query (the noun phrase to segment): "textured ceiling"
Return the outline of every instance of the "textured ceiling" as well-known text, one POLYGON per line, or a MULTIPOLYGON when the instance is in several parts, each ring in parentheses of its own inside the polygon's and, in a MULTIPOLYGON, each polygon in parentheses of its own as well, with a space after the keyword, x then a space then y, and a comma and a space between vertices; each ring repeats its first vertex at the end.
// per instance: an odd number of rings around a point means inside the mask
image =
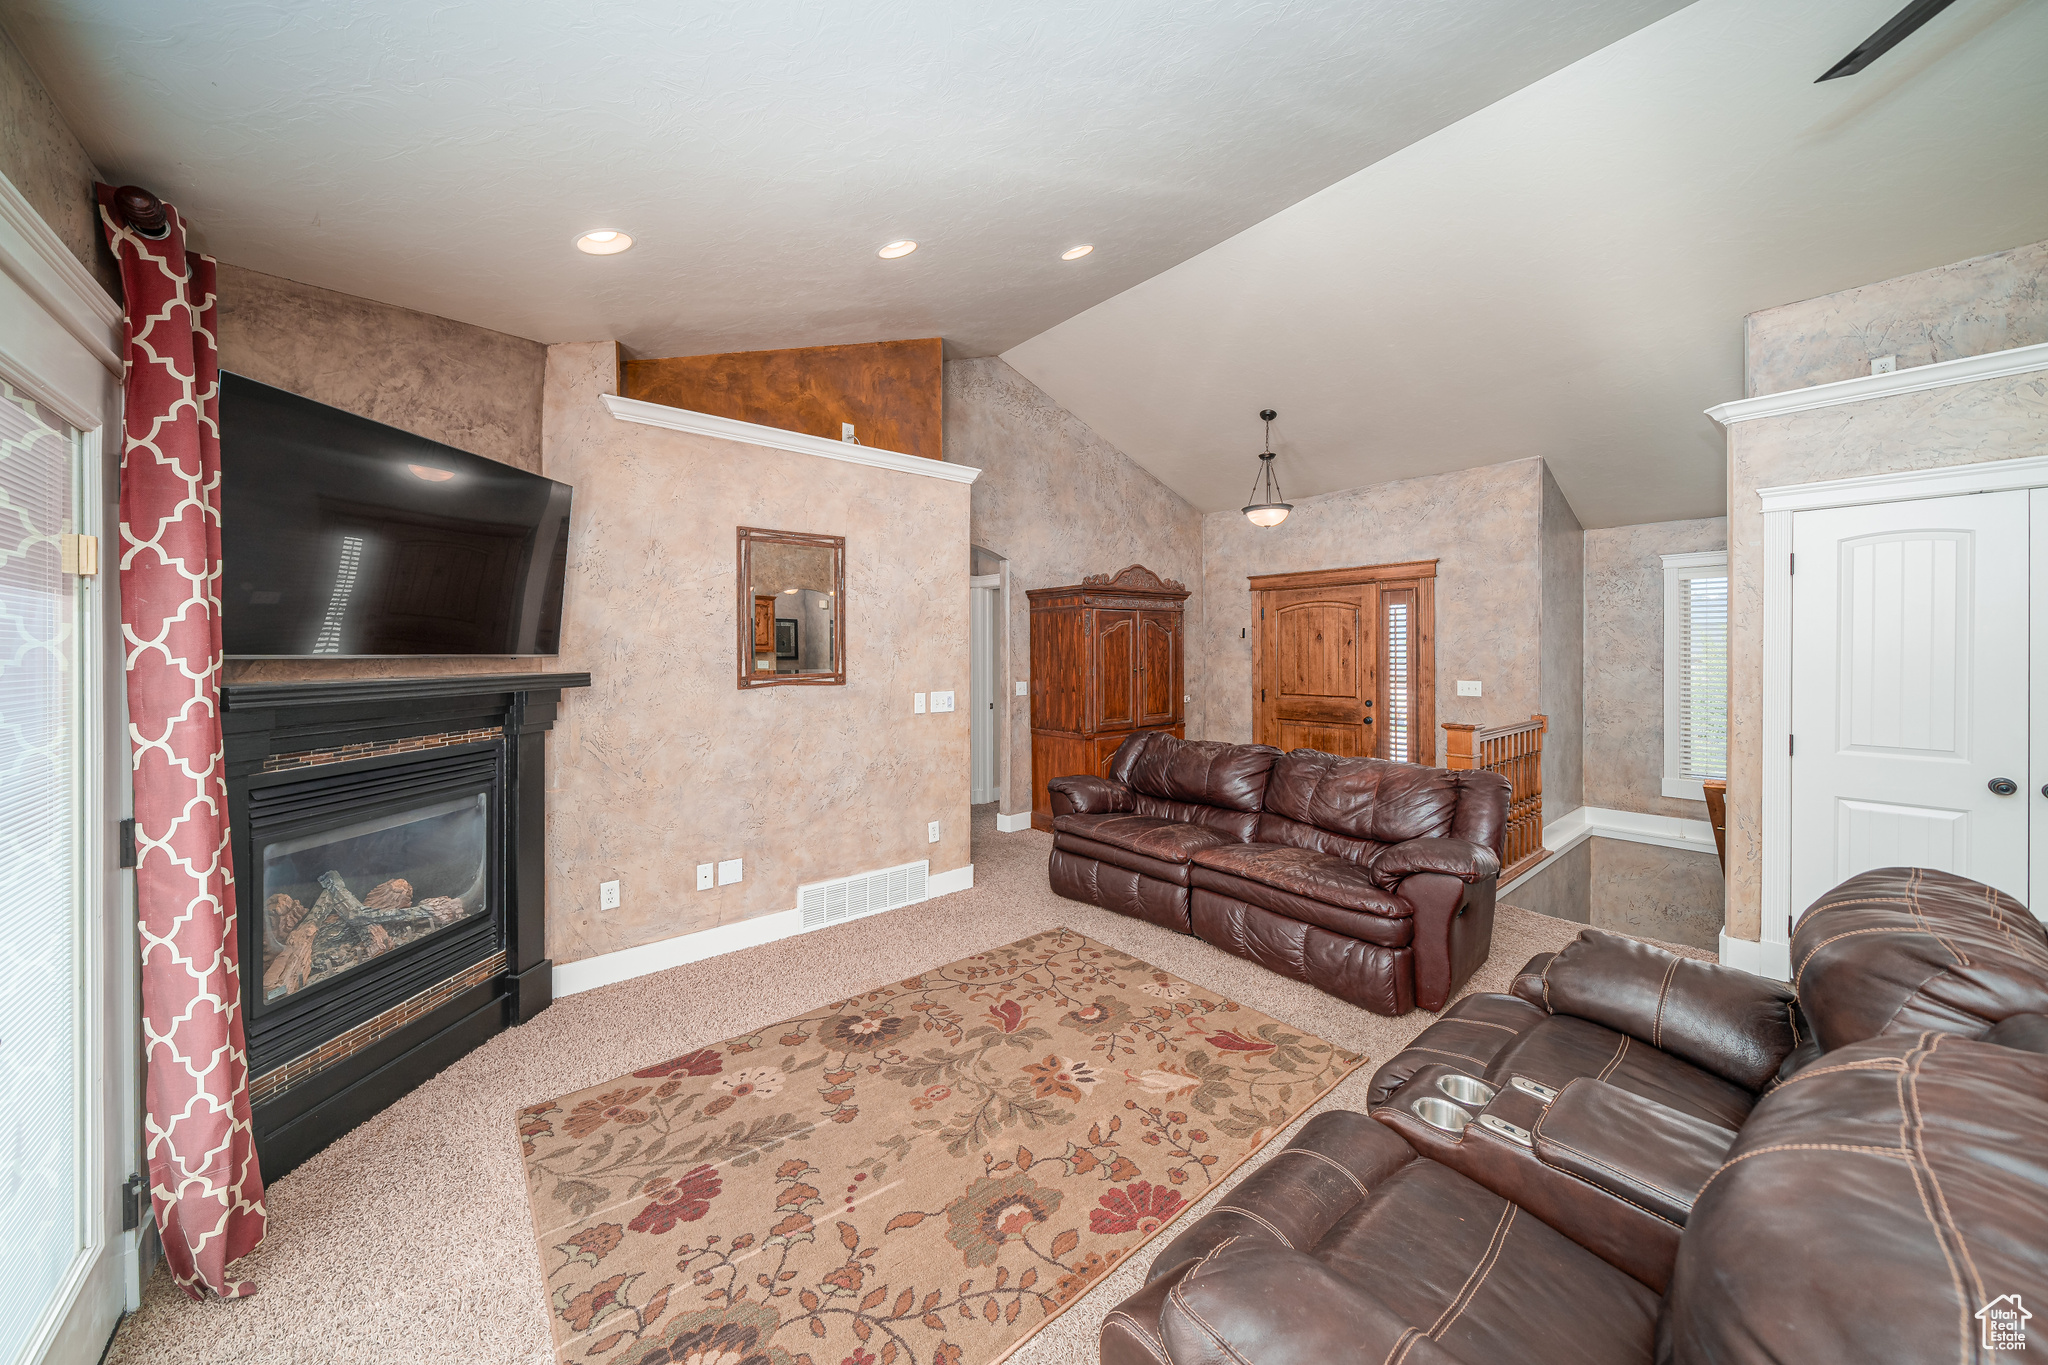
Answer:
POLYGON ((185 210, 216 255, 239 265, 540 339, 615 339, 653 356, 943 334, 955 354, 993 354, 1157 273, 1295 201, 1676 9, 1683 0, 1275 0, 1043 0, 994 6, 929 0, 774 0, 744 4, 239 0, 9 0, 5 22, 105 175, 150 186, 185 210), (616 258, 587 258, 570 247, 575 234, 602 226, 632 233, 637 246, 616 258), (879 261, 875 248, 904 236, 923 245, 903 261, 879 261), (1080 241, 1098 250, 1075 265, 1057 255, 1080 241))
POLYGON ((1898 9, 1899 0, 1703 0, 1259 223, 1255 227, 1004 353, 1009 362, 1204 511, 1241 506, 1255 474, 1260 407, 1279 409, 1274 435, 1284 491, 1295 496, 1541 455, 1587 527, 1714 515, 1725 511, 1725 441, 1701 410, 1741 394, 1745 313, 2048 238, 2048 3, 1962 0, 1861 75, 1816 86, 1813 79, 1898 9))

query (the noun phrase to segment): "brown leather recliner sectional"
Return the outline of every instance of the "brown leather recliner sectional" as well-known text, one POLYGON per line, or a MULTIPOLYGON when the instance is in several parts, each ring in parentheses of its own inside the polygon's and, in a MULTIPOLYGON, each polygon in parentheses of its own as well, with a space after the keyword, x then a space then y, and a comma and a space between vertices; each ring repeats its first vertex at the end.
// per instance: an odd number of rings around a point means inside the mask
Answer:
POLYGON ((1553 1362, 1680 1365, 2000 1359, 1981 1347, 1987 1325, 2017 1329, 2038 1352, 2048 1339, 2007 1310, 2048 1272, 2048 935, 2020 905, 1975 882, 1912 869, 1886 869, 1849 880, 1801 918, 1789 987, 1594 931, 1527 966, 1510 995, 1467 997, 1374 1076, 1371 1114, 1324 1113, 1153 1260, 1148 1285, 1109 1314, 1100 1340, 1102 1365, 1553 1362))
POLYGON ((1055 893, 1185 932, 1386 1016, 1443 1007, 1488 956, 1510 786, 1498 775, 1249 745, 1181 740, 1163 732, 1144 732, 1122 742, 1105 777, 1077 776, 1050 780, 1055 836, 1048 874, 1055 893))

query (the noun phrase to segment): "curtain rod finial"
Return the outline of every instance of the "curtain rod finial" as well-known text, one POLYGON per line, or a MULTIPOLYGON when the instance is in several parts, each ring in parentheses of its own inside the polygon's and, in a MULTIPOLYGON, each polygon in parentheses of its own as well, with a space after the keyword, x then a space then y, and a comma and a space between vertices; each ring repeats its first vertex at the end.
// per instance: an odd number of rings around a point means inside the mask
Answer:
POLYGON ((168 220, 163 203, 157 196, 139 186, 125 185, 115 189, 113 197, 115 211, 129 227, 146 236, 159 237, 167 230, 168 220))

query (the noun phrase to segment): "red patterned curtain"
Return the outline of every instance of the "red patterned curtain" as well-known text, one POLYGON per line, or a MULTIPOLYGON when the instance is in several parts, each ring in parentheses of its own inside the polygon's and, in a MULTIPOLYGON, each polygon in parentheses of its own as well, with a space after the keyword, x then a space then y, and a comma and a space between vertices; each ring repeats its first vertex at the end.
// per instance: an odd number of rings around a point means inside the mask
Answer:
POLYGON ((125 432, 120 491, 120 580, 138 853, 137 890, 147 1074, 147 1141, 152 1199, 168 1267, 188 1296, 240 1297, 256 1286, 228 1276, 228 1267, 262 1241, 266 1216, 250 1116, 218 685, 222 659, 220 612, 220 481, 214 260, 185 252, 182 222, 166 204, 167 229, 154 240, 126 225, 107 186, 99 186, 101 220, 121 271, 127 311, 125 432))

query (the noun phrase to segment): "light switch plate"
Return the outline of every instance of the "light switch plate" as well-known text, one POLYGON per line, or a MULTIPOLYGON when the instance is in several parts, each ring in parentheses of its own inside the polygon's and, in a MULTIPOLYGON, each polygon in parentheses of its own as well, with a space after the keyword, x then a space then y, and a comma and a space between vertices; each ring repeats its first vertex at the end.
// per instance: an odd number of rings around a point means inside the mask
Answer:
POLYGON ((928 842, 937 843, 941 838, 941 821, 934 820, 928 823, 928 842))
POLYGON ((717 864, 718 884, 722 886, 742 882, 742 859, 722 860, 717 864))
POLYGON ((621 902, 621 883, 616 880, 600 883, 600 909, 605 910, 619 909, 621 902))
POLYGON ((952 690, 931 692, 931 710, 935 713, 948 713, 955 711, 955 694, 952 690))
POLYGON ((1482 695, 1482 685, 1480 680, 1458 680, 1456 686, 1456 694, 1461 697, 1478 697, 1482 695))
POLYGON ((1015 695, 1020 696, 1028 696, 1029 692, 1029 685, 1028 681, 1017 681, 1015 684, 1015 695))
POLYGON ((713 888, 714 865, 709 863, 696 865, 696 889, 701 890, 713 888))
POLYGON ((926 693, 913 693, 913 714, 926 714, 926 693))

